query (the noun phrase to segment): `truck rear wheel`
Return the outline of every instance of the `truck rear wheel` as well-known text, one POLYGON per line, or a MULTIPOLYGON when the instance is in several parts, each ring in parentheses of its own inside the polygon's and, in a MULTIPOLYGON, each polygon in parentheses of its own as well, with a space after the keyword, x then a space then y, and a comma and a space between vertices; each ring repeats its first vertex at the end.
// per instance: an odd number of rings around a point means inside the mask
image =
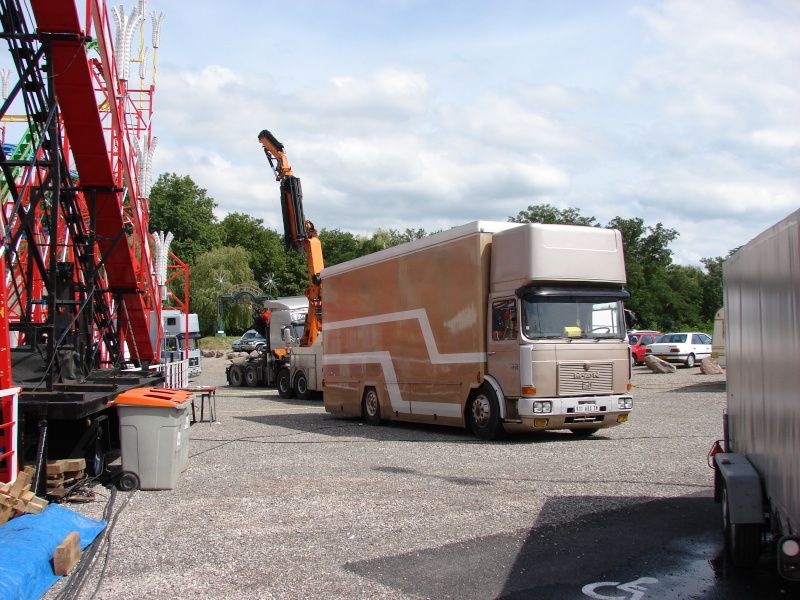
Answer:
POLYGON ((729 555, 735 566, 740 567, 755 567, 759 560, 761 552, 761 525, 757 523, 735 524, 731 522, 729 507, 729 498, 727 486, 723 480, 721 492, 721 504, 726 547, 729 555))
POLYGON ((300 370, 295 377, 294 388, 297 398, 302 400, 306 400, 311 397, 311 393, 308 388, 308 383, 305 374, 300 370))
POLYGON ((372 425, 379 425, 381 422, 381 416, 379 398, 375 389, 371 387, 365 389, 362 401, 362 417, 367 424, 372 425))
POLYGON ((231 386, 237 387, 241 387, 244 382, 244 373, 242 367, 238 365, 234 365, 230 367, 229 376, 229 382, 231 386))
POLYGON ((246 369, 244 375, 246 383, 248 387, 256 387, 259 383, 258 371, 255 365, 249 365, 246 369))
POLYGON ((499 403, 496 394, 490 385, 484 383, 478 389, 474 391, 471 399, 467 407, 467 418, 470 426, 475 436, 483 440, 493 440, 501 437, 504 431, 500 416, 499 403))
POLYGON ((280 398, 288 399, 293 397, 293 390, 291 384, 290 372, 288 367, 281 367, 277 374, 277 387, 280 398))

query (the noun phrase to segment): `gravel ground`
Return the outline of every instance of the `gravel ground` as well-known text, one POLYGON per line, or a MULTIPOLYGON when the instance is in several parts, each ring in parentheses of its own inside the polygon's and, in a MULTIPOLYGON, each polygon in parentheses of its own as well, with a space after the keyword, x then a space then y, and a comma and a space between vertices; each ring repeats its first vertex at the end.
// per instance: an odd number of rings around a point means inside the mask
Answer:
MULTIPOLYGON (((358 575, 360 564, 498 536, 523 544, 533 526, 562 525, 594 514, 655 499, 712 494, 712 478, 705 457, 713 441, 721 436, 721 415, 725 401, 724 376, 702 375, 697 367, 657 376, 644 367, 634 368, 634 409, 629 423, 602 431, 586 440, 565 432, 518 436, 499 443, 482 443, 460 429, 403 424, 369 428, 357 420, 327 415, 320 401, 281 400, 273 389, 227 387, 224 375, 226 358, 204 358, 202 375, 191 384, 217 386, 218 423, 196 423, 191 429, 189 467, 174 490, 115 493, 109 538, 101 545, 81 590, 68 597, 109 599, 148 598, 380 598, 403 599, 420 597, 387 584, 386 579, 358 575)), ((97 485, 97 502, 67 506, 92 518, 102 518, 111 492, 97 485)), ((70 580, 61 580, 44 598, 61 598, 70 580)))

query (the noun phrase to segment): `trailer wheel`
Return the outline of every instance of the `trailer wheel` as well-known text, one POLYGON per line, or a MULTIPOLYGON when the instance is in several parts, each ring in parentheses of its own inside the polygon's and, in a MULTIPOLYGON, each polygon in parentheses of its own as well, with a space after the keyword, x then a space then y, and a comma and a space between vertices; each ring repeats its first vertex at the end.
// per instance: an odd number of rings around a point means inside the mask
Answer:
POLYGON ((761 552, 761 525, 756 523, 738 524, 731 523, 729 510, 727 486, 723 480, 721 492, 721 504, 726 547, 733 564, 738 567, 751 568, 757 566, 761 552))
POLYGON ((237 387, 241 387, 244 382, 244 375, 242 367, 238 365, 234 365, 230 367, 229 376, 229 381, 231 386, 237 387))
POLYGON ((690 354, 687 358, 685 362, 685 367, 690 368, 694 367, 695 363, 695 358, 694 354, 690 354))
POLYGON ((88 452, 86 454, 86 459, 87 471, 90 476, 99 477, 104 472, 105 464, 105 450, 103 442, 103 430, 101 427, 97 432, 95 439, 89 446, 88 452))
POLYGON ((291 383, 289 368, 283 367, 279 369, 277 376, 277 386, 279 395, 281 398, 288 399, 293 397, 293 391, 291 383))
POLYGON ((294 388, 297 398, 303 400, 307 400, 311 398, 311 393, 308 388, 308 384, 306 376, 303 371, 298 371, 294 383, 294 388))
POLYGON ((362 400, 362 417, 367 424, 372 425, 379 425, 381 422, 381 415, 379 399, 375 388, 369 387, 364 389, 364 394, 362 400))
POLYGON ((245 370, 244 376, 246 383, 248 387, 254 387, 258 386, 259 382, 258 372, 255 365, 249 365, 245 370))
POLYGON ((138 476, 132 472, 124 472, 120 478, 117 484, 118 489, 122 491, 130 491, 138 489, 140 485, 140 481, 138 476))
POLYGON ((500 416, 498 398, 490 385, 484 383, 474 392, 467 408, 467 416, 469 424, 475 436, 483 440, 493 440, 499 438, 504 432, 500 416))

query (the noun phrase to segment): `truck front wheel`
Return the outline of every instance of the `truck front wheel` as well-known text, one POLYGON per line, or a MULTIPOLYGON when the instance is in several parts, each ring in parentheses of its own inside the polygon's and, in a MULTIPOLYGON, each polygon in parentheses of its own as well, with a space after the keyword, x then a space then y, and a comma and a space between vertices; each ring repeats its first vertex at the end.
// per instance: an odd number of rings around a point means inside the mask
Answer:
POLYGON ((370 425, 379 425, 381 421, 381 416, 379 398, 375 389, 370 387, 365 389, 362 401, 362 416, 365 422, 370 425))
POLYGON ((293 390, 291 384, 289 368, 287 367, 281 367, 277 374, 277 387, 280 398, 288 399, 293 397, 293 390))
POLYGON ((238 365, 234 365, 230 367, 229 376, 229 382, 231 386, 237 387, 241 387, 244 382, 244 373, 242 368, 238 365))
POLYGON ((729 507, 729 497, 727 486, 723 481, 721 492, 721 504, 726 547, 730 557, 736 567, 756 567, 761 553, 761 525, 757 523, 736 524, 731 522, 729 507))
POLYGON ((498 399, 490 384, 484 383, 474 392, 467 408, 467 418, 470 426, 475 436, 483 440, 493 440, 501 437, 504 430, 501 422, 498 399))

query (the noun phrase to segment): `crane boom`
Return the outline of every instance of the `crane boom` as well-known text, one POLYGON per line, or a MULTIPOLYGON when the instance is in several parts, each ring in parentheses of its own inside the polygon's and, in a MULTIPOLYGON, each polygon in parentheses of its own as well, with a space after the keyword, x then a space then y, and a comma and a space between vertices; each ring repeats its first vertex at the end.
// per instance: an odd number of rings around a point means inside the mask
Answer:
POLYGON ((301 180, 294 176, 285 153, 283 145, 266 129, 259 133, 258 138, 281 186, 281 202, 286 246, 305 253, 307 262, 308 284, 305 294, 309 302, 309 310, 300 346, 310 346, 322 330, 320 272, 324 266, 322 247, 313 223, 306 220, 303 213, 301 180))

